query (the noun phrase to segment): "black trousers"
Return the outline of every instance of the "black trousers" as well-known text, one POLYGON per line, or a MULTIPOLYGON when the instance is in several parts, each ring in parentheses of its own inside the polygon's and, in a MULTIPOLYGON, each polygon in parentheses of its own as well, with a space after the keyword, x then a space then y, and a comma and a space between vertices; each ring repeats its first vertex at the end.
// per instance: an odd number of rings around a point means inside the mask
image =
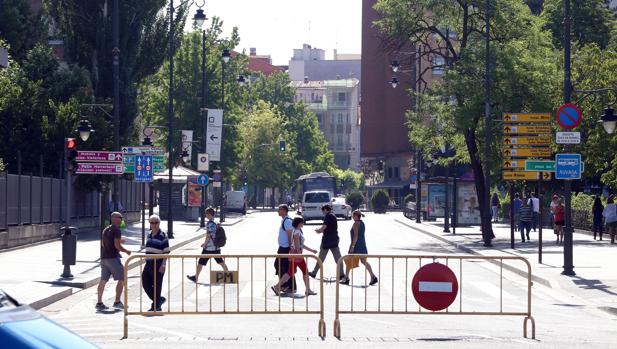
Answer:
MULTIPOLYGON (((277 274, 279 278, 288 273, 289 269, 289 258, 276 258, 274 264, 275 269, 277 274)), ((286 282, 282 286, 281 284, 282 288, 288 288, 295 291, 297 284, 295 281, 295 276, 291 278, 286 282)), ((276 254, 287 254, 291 251, 289 247, 279 247, 276 254)))
POLYGON ((161 300, 161 294, 164 276, 164 273, 158 272, 159 262, 155 267, 154 263, 146 264, 146 265, 142 273, 142 285, 146 293, 150 299, 158 304, 160 304, 161 300), (155 290, 156 292, 156 298, 155 295, 155 290))

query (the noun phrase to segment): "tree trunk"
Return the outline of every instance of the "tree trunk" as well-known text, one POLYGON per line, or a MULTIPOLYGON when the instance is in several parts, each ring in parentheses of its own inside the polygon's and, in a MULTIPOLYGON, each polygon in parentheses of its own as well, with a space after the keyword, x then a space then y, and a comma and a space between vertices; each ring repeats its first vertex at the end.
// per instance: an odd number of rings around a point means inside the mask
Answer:
POLYGON ((481 225, 483 240, 486 247, 491 247, 491 241, 494 237, 491 220, 489 203, 486 199, 487 197, 485 187, 485 178, 483 168, 478 151, 475 133, 473 130, 468 129, 465 133, 465 140, 470 157, 471 164, 474 176, 474 180, 481 214, 481 225))

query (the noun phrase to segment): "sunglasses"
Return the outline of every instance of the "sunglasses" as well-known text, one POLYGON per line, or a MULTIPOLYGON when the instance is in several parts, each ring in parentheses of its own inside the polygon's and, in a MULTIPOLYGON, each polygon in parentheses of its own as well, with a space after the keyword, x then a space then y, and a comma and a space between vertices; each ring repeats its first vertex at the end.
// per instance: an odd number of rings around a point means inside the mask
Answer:
POLYGON ((149 222, 151 224, 159 224, 159 222, 151 222, 153 221, 149 222))

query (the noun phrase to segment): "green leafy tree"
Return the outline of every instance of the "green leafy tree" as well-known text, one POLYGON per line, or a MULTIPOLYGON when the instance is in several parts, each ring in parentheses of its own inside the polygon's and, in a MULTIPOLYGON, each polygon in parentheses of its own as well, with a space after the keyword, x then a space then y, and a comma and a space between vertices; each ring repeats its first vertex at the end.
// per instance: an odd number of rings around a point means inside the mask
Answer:
MULTIPOLYGON (((428 67, 427 71, 435 67, 445 70, 443 81, 427 90, 422 89, 413 96, 417 98, 417 108, 409 112, 410 137, 413 144, 421 147, 427 157, 437 152, 438 146, 447 142, 454 145, 457 156, 442 161, 462 161, 471 163, 481 211, 488 212, 485 188, 484 166, 499 168, 501 141, 500 137, 492 137, 490 146, 491 154, 483 162, 480 153, 485 128, 484 119, 484 64, 485 60, 484 35, 484 6, 476 6, 470 2, 441 0, 379 0, 375 6, 382 16, 376 23, 377 28, 385 35, 384 45, 394 51, 409 44, 423 47, 423 59, 436 63, 435 57, 442 57, 446 65, 428 67)), ((493 115, 514 111, 552 111, 555 98, 559 90, 557 61, 551 45, 550 37, 541 30, 543 23, 540 18, 532 16, 528 6, 517 0, 492 0, 492 26, 491 35, 493 70, 492 101, 493 115)), ((489 216, 482 215, 483 240, 490 241, 493 235, 489 216)), ((499 124, 489 125, 491 134, 498 134, 499 124)))
MULTIPOLYGON (((615 15, 609 8, 610 1, 602 0, 571 0, 572 27, 572 40, 577 42, 580 47, 590 43, 595 43, 602 48, 606 48, 610 42, 611 36, 611 32, 615 26, 615 15)), ((556 47, 561 48, 563 41, 563 25, 564 15, 563 0, 545 0, 542 16, 546 19, 546 28, 552 32, 553 36, 553 42, 556 47)))
POLYGON ((3 38, 10 45, 9 52, 12 58, 19 62, 26 58, 27 54, 36 44, 45 41, 47 32, 45 24, 42 17, 42 13, 37 14, 32 12, 29 2, 25 0, 4 0, 0 2, 0 38, 3 38))
POLYGON ((345 170, 338 169, 334 169, 332 175, 336 178, 338 190, 343 193, 346 194, 356 191, 362 190, 364 186, 364 177, 362 173, 359 173, 349 169, 345 170))
POLYGON ((353 211, 354 210, 359 209, 362 204, 364 203, 364 199, 363 195, 359 192, 351 192, 353 193, 349 193, 346 197, 346 203, 350 205, 353 211))

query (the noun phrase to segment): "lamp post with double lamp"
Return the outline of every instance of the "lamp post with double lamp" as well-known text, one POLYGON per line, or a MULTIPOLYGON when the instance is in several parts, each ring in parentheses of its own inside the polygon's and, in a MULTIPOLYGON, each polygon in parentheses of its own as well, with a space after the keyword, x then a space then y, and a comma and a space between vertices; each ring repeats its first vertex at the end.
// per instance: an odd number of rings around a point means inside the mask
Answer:
MULTIPOLYGON (((202 151, 206 151, 207 120, 208 116, 208 110, 206 104, 207 85, 206 72, 207 47, 206 44, 206 30, 202 28, 202 80, 201 103, 200 110, 202 117, 202 138, 201 143, 202 151)), ((201 228, 205 227, 205 212, 207 196, 207 187, 202 185, 202 197, 200 209, 200 226, 201 228)), ((205 1, 203 1, 194 15, 194 20, 196 27, 201 28, 207 19, 202 7, 205 5, 205 1)))

